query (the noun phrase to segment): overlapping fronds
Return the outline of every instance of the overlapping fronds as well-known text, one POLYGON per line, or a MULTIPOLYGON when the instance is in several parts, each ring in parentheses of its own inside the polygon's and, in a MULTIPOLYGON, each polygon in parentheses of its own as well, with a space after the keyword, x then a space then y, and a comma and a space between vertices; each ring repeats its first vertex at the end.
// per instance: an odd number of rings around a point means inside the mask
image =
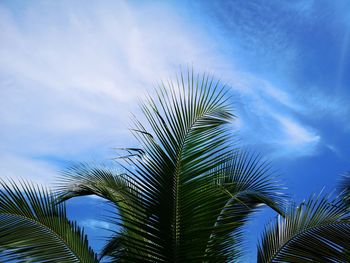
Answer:
POLYGON ((120 175, 105 169, 74 169, 68 172, 67 185, 63 190, 63 199, 81 195, 95 194, 115 203, 121 211, 115 219, 121 230, 112 237, 103 252, 117 262, 226 262, 240 254, 237 249, 240 245, 240 228, 252 211, 261 204, 267 204, 277 211, 281 210, 282 202, 279 193, 280 185, 269 176, 268 166, 256 158, 235 150, 230 123, 234 117, 228 98, 226 88, 209 76, 196 76, 189 72, 185 78, 182 74, 177 81, 161 85, 156 91, 155 98, 147 97, 141 106, 146 122, 134 121, 134 126, 131 130, 140 144, 140 148, 127 148, 119 160, 126 172, 120 175))
POLYGON ((342 173, 338 186, 338 190, 345 203, 347 204, 349 209, 350 209, 350 172, 348 172, 343 174, 342 173))
POLYGON ((258 262, 350 262, 350 216, 346 206, 341 198, 332 199, 328 196, 314 196, 307 201, 298 206, 294 206, 290 209, 285 218, 279 216, 276 221, 266 227, 262 240, 258 248, 258 262))
POLYGON ((13 260, 23 260, 19 262, 65 262, 70 263, 75 262, 79 263, 97 262, 96 256, 88 244, 87 238, 82 230, 77 226, 75 222, 71 222, 67 218, 64 204, 56 205, 54 197, 46 190, 25 182, 18 184, 13 182, 7 183, 0 179, 0 261, 5 262, 13 260))

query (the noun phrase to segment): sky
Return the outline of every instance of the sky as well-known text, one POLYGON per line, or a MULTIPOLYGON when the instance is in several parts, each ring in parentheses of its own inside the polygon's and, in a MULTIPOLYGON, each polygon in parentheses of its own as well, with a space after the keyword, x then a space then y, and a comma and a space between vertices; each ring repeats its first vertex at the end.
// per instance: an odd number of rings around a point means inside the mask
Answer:
MULTIPOLYGON (((350 2, 346 0, 244 1, 218 1, 30 1, 0 0, 0 178, 22 178, 53 187, 61 170, 73 162, 106 161, 117 155, 113 148, 135 144, 129 130, 131 113, 139 114, 138 101, 147 92, 151 92, 160 81, 173 78, 183 69, 193 67, 196 72, 213 74, 229 86, 237 118, 234 131, 243 147, 259 152, 272 162, 274 169, 288 188, 287 192, 298 201, 322 190, 329 192, 333 190, 341 173, 350 169, 350 2)), ((69 215, 85 227, 95 249, 99 250, 108 231, 100 229, 113 227, 103 220, 108 214, 108 208, 101 200, 94 198, 83 198, 68 202, 69 215)), ((244 260, 249 263, 255 261, 255 245, 263 226, 273 215, 265 210, 251 219, 247 229, 247 245, 252 251, 244 260)))

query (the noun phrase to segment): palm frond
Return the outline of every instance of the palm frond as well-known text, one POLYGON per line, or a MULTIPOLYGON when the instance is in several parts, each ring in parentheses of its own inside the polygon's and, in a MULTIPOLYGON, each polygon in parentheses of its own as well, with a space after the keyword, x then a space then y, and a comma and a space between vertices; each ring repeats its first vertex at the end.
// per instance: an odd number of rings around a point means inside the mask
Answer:
POLYGON ((328 196, 314 196, 307 201, 302 203, 298 206, 292 206, 284 219, 279 216, 276 221, 267 226, 262 239, 258 247, 258 262, 350 262, 350 217, 347 209, 341 198, 332 199, 328 196))
POLYGON ((242 228, 249 218, 251 214, 263 205, 267 205, 283 216, 286 205, 286 195, 281 192, 283 188, 278 179, 274 176, 269 163, 263 161, 259 155, 238 151, 232 158, 218 169, 218 179, 216 183, 221 187, 221 190, 226 197, 221 205, 222 209, 215 223, 207 248, 207 255, 215 254, 225 255, 226 261, 230 261, 238 258, 241 254, 243 232, 242 228))
POLYGON ((338 191, 346 204, 348 204, 349 209, 350 207, 350 172, 348 172, 343 174, 342 174, 338 184, 338 191))
POLYGON ((83 231, 79 228, 75 222, 71 222, 67 218, 64 204, 55 205, 55 197, 46 190, 42 188, 36 187, 29 183, 24 182, 17 184, 13 182, 7 183, 0 179, 0 259, 5 262, 13 260, 21 260, 25 259, 25 262, 65 262, 69 263, 74 262, 98 262, 96 256, 93 251, 89 246, 86 236, 83 231))
POLYGON ((63 171, 57 188, 58 198, 59 202, 63 202, 72 198, 80 196, 93 195, 98 196, 112 203, 121 210, 123 206, 140 205, 138 198, 142 193, 133 179, 125 173, 119 171, 110 166, 104 165, 93 165, 85 163, 81 163, 73 166, 63 171))
MULTIPOLYGON (((122 246, 122 242, 116 240, 123 240, 124 245, 127 238, 144 240, 139 233, 135 234, 134 231, 146 231, 147 227, 143 225, 147 217, 145 213, 144 204, 147 199, 144 195, 142 189, 136 184, 135 180, 125 173, 119 171, 108 165, 77 164, 64 171, 57 189, 59 196, 58 200, 62 202, 75 197, 89 195, 93 195, 98 196, 106 200, 115 206, 115 215, 110 218, 110 223, 116 224, 118 228, 122 229, 115 239, 114 244, 106 245, 101 254, 101 257, 108 255, 112 257, 120 256, 122 249, 117 247, 122 246), (126 236, 123 239, 122 235, 126 236)), ((128 251, 135 254, 142 254, 135 244, 133 247, 129 246, 128 251)))

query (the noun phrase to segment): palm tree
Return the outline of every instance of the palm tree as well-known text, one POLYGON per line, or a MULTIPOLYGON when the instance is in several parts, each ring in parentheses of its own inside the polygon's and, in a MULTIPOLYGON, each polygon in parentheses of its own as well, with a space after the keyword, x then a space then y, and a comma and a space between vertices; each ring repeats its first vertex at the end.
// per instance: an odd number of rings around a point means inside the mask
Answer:
POLYGON ((276 220, 268 225, 265 229, 262 239, 258 247, 258 262, 264 263, 271 262, 325 262, 350 262, 350 213, 348 199, 349 181, 346 175, 342 181, 341 188, 348 191, 342 191, 340 195, 334 198, 330 196, 315 196, 297 206, 291 206, 285 217, 278 216, 276 220))
MULTIPOLYGON (((63 202, 71 198, 86 195, 96 195, 103 198, 115 206, 115 217, 110 219, 117 225, 119 230, 107 242, 100 256, 108 256, 109 262, 227 262, 238 258, 241 253, 243 233, 242 227, 254 210, 265 204, 281 214, 284 206, 284 196, 280 194, 281 185, 271 174, 269 165, 257 156, 242 152, 236 148, 229 123, 234 119, 226 88, 209 76, 195 76, 191 71, 185 78, 182 74, 175 82, 162 83, 155 93, 154 98, 148 95, 141 105, 144 121, 135 120, 131 131, 139 143, 139 147, 121 149, 124 153, 117 160, 119 170, 109 166, 96 166, 84 164, 75 166, 65 172, 59 188, 59 201, 63 202)), ((95 260, 95 256, 84 240, 82 232, 66 219, 64 209, 60 203, 57 207, 53 205, 54 197, 27 189, 27 196, 33 196, 34 200, 32 206, 39 209, 39 213, 30 217, 31 222, 42 225, 41 220, 47 221, 47 228, 39 229, 35 234, 36 238, 28 239, 16 230, 17 223, 27 216, 26 207, 29 201, 25 195, 18 206, 17 198, 22 192, 16 189, 14 201, 7 196, 13 196, 12 190, 13 184, 9 186, 3 183, 7 190, 1 192, 0 229, 0 247, 10 251, 5 253, 21 259, 28 258, 37 262, 65 262, 58 260, 50 260, 51 254, 58 256, 58 250, 73 254, 70 244, 90 260, 81 259, 80 263, 95 260), (44 239, 57 241, 54 247, 45 247, 44 239), (64 239, 72 236, 79 236, 73 240, 64 239), (13 216, 12 212, 18 210, 19 216, 13 216), (5 233, 12 233, 13 238, 6 237, 5 233), (6 221, 7 213, 12 217, 6 221)), ((23 224, 23 231, 30 232, 33 223, 23 224)))

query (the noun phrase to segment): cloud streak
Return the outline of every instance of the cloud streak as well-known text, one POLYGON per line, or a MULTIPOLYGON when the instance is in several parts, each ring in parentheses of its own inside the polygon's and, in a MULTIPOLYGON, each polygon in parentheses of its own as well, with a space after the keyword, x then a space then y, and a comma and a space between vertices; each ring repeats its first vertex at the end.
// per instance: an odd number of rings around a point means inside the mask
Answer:
POLYGON ((101 221, 102 220, 90 219, 86 219, 84 220, 83 220, 79 223, 84 227, 89 228, 93 230, 99 230, 103 229, 107 230, 112 229, 112 225, 107 222, 101 221))
POLYGON ((19 181, 26 180, 30 182, 34 182, 41 185, 52 186, 52 179, 57 177, 57 168, 53 167, 53 165, 41 160, 37 160, 23 156, 15 155, 4 154, 0 154, 1 165, 0 166, 0 174, 2 179, 10 179, 19 181))

